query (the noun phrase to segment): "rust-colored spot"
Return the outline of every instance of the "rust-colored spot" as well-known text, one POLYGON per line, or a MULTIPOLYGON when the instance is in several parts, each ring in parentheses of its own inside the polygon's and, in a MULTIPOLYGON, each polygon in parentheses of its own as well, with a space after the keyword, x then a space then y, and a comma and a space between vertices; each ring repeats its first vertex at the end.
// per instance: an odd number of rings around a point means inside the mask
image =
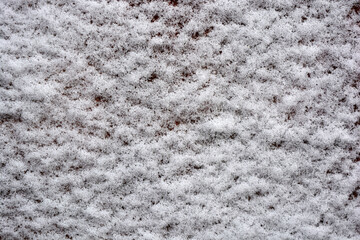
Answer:
POLYGON ((179 121, 175 121, 175 125, 177 126, 181 124, 180 123, 179 121))

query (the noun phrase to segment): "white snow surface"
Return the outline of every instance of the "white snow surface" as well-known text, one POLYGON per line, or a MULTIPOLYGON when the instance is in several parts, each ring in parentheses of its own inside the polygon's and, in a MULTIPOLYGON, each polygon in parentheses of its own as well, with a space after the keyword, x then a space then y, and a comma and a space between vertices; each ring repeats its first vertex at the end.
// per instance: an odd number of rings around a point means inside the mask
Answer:
POLYGON ((0 239, 174 239, 234 240, 241 239, 311 239, 360 239, 360 93, 360 2, 356 0, 146 0, 0 0, 0 239))

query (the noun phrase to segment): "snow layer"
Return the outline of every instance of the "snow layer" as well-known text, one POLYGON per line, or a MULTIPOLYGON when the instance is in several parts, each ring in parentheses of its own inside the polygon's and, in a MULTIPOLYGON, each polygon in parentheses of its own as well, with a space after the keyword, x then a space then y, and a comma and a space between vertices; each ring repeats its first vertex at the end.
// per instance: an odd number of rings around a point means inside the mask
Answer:
POLYGON ((360 2, 352 0, 173 0, 169 1, 153 0, 102 1, 98 0, 0 0, 0 214, 0 239, 234 239, 359 239, 360 231, 360 138, 359 90, 360 86, 360 2))

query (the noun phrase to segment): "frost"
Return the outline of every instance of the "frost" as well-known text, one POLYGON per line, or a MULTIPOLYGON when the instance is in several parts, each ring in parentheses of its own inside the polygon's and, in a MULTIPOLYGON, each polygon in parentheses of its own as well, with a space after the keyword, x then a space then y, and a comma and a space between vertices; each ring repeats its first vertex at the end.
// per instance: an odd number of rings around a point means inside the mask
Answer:
POLYGON ((248 239, 357 239, 359 235, 360 149, 359 76, 360 72, 359 37, 359 5, 358 1, 230 0, 197 1, 183 0, 72 0, 66 1, 44 0, 7 0, 0 3, 0 239, 248 239))

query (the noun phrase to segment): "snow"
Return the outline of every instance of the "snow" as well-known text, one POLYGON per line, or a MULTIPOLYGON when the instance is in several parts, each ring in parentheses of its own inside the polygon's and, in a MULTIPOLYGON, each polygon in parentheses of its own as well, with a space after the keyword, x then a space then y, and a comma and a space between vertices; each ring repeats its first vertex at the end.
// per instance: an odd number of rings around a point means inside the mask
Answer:
POLYGON ((254 239, 358 239, 360 232, 359 211, 360 177, 360 121, 359 104, 360 48, 360 9, 358 1, 318 0, 259 0, 255 1, 245 0, 86 0, 7 0, 0 3, 0 239, 254 239))

